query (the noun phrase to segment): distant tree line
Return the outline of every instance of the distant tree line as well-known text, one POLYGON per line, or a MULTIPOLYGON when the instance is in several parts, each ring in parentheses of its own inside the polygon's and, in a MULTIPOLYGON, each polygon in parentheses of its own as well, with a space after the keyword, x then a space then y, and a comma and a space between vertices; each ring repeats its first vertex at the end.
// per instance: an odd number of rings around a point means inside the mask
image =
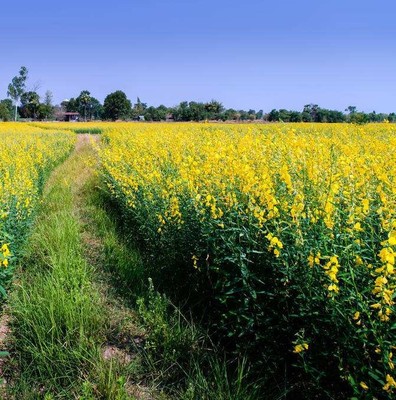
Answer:
POLYGON ((281 109, 274 109, 267 113, 262 110, 257 111, 253 109, 246 110, 226 109, 218 100, 212 100, 208 102, 182 101, 179 105, 172 107, 161 105, 157 107, 149 106, 138 98, 134 104, 129 100, 124 92, 119 90, 107 95, 102 105, 88 90, 81 91, 79 95, 64 101, 59 105, 53 105, 53 94, 48 90, 42 99, 35 89, 26 89, 26 83, 28 76, 28 71, 26 67, 21 67, 18 75, 14 77, 8 87, 7 94, 8 98, 0 101, 0 120, 6 121, 21 118, 36 120, 44 120, 63 119, 67 113, 73 113, 79 116, 79 120, 114 120, 177 121, 203 121, 207 120, 226 121, 252 121, 285 122, 345 122, 356 123, 381 122, 385 120, 396 123, 396 113, 387 114, 374 112, 366 113, 357 110, 355 106, 347 107, 344 112, 322 108, 315 104, 306 104, 301 111, 281 109))
POLYGON ((387 114, 383 113, 377 113, 374 111, 370 113, 358 112, 355 106, 350 106, 345 109, 345 113, 337 110, 331 110, 322 108, 315 104, 305 105, 301 112, 282 109, 277 110, 273 109, 265 118, 266 120, 277 122, 281 121, 286 122, 326 122, 330 123, 341 122, 359 123, 359 124, 371 122, 380 122, 387 120, 390 122, 396 122, 396 114, 394 113, 387 114))

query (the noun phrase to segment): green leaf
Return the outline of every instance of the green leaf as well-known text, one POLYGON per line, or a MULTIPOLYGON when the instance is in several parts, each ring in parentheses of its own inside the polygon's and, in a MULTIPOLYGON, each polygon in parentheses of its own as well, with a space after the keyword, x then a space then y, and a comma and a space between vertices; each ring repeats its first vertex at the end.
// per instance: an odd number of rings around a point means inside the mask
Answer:
POLYGON ((0 294, 5 298, 7 297, 7 293, 5 289, 1 284, 0 287, 0 294))

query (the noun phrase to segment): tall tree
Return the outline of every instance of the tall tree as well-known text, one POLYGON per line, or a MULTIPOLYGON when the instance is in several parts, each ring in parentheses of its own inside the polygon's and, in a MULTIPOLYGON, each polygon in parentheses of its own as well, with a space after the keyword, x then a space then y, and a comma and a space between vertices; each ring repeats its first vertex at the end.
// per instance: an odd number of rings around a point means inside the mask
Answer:
POLYGON ((344 110, 348 112, 349 112, 350 115, 352 115, 356 113, 357 111, 357 107, 355 106, 349 106, 344 110))
POLYGON ((138 119, 141 115, 144 115, 144 113, 147 108, 147 103, 142 103, 139 97, 137 97, 137 101, 133 106, 132 110, 131 115, 134 119, 138 119))
POLYGON ((39 106, 38 115, 38 119, 43 120, 45 120, 52 119, 54 115, 54 107, 52 103, 53 99, 53 95, 51 91, 47 90, 44 97, 44 102, 39 106))
POLYGON ((310 115, 311 121, 316 122, 318 122, 318 116, 319 106, 316 104, 312 104, 312 103, 304 106, 303 111, 303 120, 305 123, 305 117, 308 113, 310 115))
POLYGON ((396 122, 396 113, 393 112, 389 114, 388 117, 389 122, 396 122))
POLYGON ((52 103, 53 99, 53 95, 51 91, 49 90, 48 89, 45 93, 44 102, 45 105, 51 107, 54 105, 52 103))
POLYGON ((90 106, 91 100, 90 92, 86 90, 83 90, 77 98, 77 102, 82 110, 84 114, 84 120, 86 123, 87 119, 87 108, 90 106))
POLYGON ((272 109, 268 115, 268 121, 275 122, 279 121, 280 117, 280 112, 275 109, 272 109))
POLYGON ((91 120, 96 119, 101 119, 103 114, 103 107, 99 100, 93 97, 91 97, 91 100, 89 106, 89 119, 91 120))
POLYGON ((218 119, 222 116, 219 115, 223 112, 224 112, 224 108, 222 104, 218 101, 213 99, 209 102, 204 104, 204 107, 207 113, 206 118, 211 119, 218 119))
POLYGON ((33 91, 29 91, 22 94, 20 99, 22 112, 24 117, 36 119, 38 110, 40 105, 40 97, 37 92, 33 91))
POLYGON ((26 67, 22 66, 19 71, 19 75, 14 77, 8 87, 7 96, 11 98, 13 100, 15 107, 15 116, 14 118, 16 122, 17 117, 17 113, 18 101, 19 103, 21 97, 25 90, 27 77, 28 75, 28 71, 26 67))
POLYGON ((123 91, 119 90, 110 94, 105 98, 104 103, 104 109, 105 117, 114 121, 118 119, 125 119, 129 117, 131 113, 132 106, 131 102, 123 91))
POLYGON ((77 112, 84 117, 84 120, 91 119, 89 120, 102 118, 103 108, 100 102, 96 98, 92 97, 90 92, 87 90, 83 90, 77 98, 72 98, 69 100, 62 102, 62 107, 68 112, 77 112))

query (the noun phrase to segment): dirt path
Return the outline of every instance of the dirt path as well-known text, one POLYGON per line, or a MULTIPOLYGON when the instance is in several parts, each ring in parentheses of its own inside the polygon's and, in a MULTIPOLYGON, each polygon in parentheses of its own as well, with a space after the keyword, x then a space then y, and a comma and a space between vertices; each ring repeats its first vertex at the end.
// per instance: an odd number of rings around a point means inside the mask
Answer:
MULTIPOLYGON (((106 239, 106 232, 99 233, 97 228, 97 215, 105 212, 93 199, 93 193, 99 184, 97 168, 98 162, 95 147, 99 145, 100 135, 80 134, 77 137, 76 151, 83 160, 83 167, 75 178, 72 190, 74 201, 74 209, 81 226, 81 234, 84 250, 84 255, 89 264, 93 266, 99 274, 100 284, 98 288, 101 292, 107 306, 110 310, 109 314, 113 316, 109 324, 109 333, 108 342, 102 345, 102 355, 105 360, 113 362, 122 366, 127 366, 136 356, 130 349, 130 345, 141 341, 142 333, 138 327, 133 325, 135 313, 123 304, 123 300, 113 295, 114 291, 107 279, 106 274, 102 268, 105 256, 104 243, 106 239)), ((133 382, 127 379, 126 384, 128 394, 137 400, 150 400, 156 398, 148 388, 133 382)), ((99 221, 103 229, 103 220, 99 221)))

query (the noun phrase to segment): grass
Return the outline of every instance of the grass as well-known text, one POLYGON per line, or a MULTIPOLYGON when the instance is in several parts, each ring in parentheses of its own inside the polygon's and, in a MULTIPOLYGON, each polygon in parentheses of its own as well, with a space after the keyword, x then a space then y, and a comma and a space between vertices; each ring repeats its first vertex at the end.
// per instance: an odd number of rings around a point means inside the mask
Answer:
POLYGON ((76 194, 84 185, 86 178, 80 171, 85 169, 84 160, 92 151, 87 144, 75 152, 52 176, 44 196, 44 202, 30 241, 23 264, 24 269, 20 274, 8 304, 12 315, 12 326, 14 345, 14 357, 17 361, 19 376, 15 377, 8 393, 18 399, 55 398, 63 399, 82 398, 133 399, 127 392, 123 383, 122 370, 114 360, 106 360, 102 355, 110 318, 109 309, 102 294, 95 270, 86 260, 82 237, 81 204, 76 204, 76 194))
POLYGON ((99 128, 95 128, 85 127, 83 128, 73 128, 72 130, 77 134, 101 134, 103 133, 103 129, 99 128))

